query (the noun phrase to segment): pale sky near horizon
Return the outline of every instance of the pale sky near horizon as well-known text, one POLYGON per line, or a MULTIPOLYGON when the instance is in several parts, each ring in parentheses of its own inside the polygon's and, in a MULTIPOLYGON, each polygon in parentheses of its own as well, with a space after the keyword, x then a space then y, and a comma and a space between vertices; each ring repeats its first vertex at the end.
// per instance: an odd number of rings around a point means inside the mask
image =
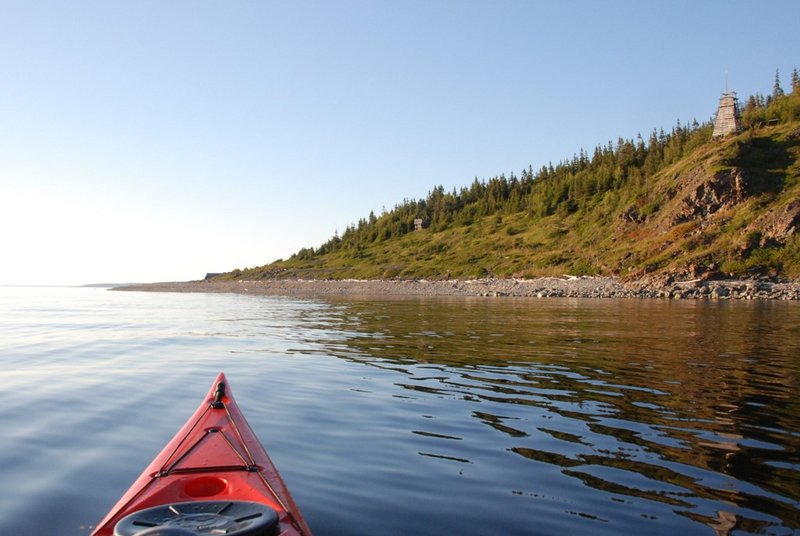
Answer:
POLYGON ((0 284, 76 284, 199 279, 206 273, 261 265, 322 242, 372 211, 378 214, 407 198, 422 198, 439 183, 448 189, 568 158, 579 151, 622 138, 713 116, 724 82, 741 97, 770 92, 777 68, 786 90, 792 68, 800 68, 800 2, 692 1, 366 1, 60 1, 0 0, 0 284))

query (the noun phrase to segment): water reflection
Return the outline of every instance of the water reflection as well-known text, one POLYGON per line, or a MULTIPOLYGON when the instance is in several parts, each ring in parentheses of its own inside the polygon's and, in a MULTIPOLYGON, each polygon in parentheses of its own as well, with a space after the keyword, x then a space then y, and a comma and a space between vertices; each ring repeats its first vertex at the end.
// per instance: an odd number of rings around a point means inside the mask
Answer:
POLYGON ((795 304, 611 301, 461 300, 344 301, 324 310, 325 317, 315 319, 325 352, 347 360, 396 373, 395 385, 410 397, 453 400, 476 423, 495 434, 488 440, 473 429, 449 430, 440 419, 429 418, 430 429, 410 431, 417 437, 448 448, 419 451, 419 455, 465 464, 481 464, 489 449, 528 461, 550 476, 544 491, 530 492, 532 472, 502 481, 518 496, 564 495, 578 482, 581 508, 567 513, 634 532, 649 530, 648 521, 674 515, 702 524, 718 535, 736 532, 787 534, 800 529, 800 407, 797 401, 800 343, 800 309, 795 304))

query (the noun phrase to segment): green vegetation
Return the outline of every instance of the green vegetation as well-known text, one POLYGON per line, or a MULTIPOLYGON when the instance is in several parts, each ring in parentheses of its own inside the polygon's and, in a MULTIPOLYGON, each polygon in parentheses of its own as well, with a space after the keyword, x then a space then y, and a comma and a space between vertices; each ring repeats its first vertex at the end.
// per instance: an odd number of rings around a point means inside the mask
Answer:
POLYGON ((653 131, 646 141, 641 137, 596 147, 591 155, 582 150, 568 160, 508 176, 502 175, 451 191, 435 186, 424 200, 406 200, 379 216, 372 213, 316 248, 303 248, 290 258, 266 266, 234 271, 221 277, 259 279, 279 277, 334 278, 456 278, 610 274, 631 277, 662 273, 686 278, 720 271, 738 276, 756 273, 800 278, 800 241, 793 228, 800 226, 800 93, 796 69, 792 74, 792 93, 784 94, 777 77, 770 97, 751 96, 742 110, 743 133, 711 141, 712 124, 675 125, 670 132, 653 131), (415 232, 414 219, 421 219, 425 228, 415 232))

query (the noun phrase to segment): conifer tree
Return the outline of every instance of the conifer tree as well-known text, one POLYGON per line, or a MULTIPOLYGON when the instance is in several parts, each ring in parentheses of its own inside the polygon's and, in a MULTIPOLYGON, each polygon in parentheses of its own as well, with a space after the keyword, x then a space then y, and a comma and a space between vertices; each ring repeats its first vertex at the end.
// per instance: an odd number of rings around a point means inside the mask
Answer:
POLYGON ((746 113, 758 108, 758 102, 755 95, 750 95, 745 105, 743 112, 746 113))
POLYGON ((776 69, 775 79, 774 83, 772 96, 773 100, 784 95, 784 92, 780 85, 779 70, 776 69))
POLYGON ((791 75, 791 85, 793 93, 800 91, 800 75, 797 68, 794 68, 791 75))

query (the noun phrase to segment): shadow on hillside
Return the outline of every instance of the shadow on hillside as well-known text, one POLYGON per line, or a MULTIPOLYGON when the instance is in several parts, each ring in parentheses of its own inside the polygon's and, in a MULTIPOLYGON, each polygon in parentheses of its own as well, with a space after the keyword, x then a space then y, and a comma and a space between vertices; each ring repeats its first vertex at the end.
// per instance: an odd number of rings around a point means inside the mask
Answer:
POLYGON ((771 137, 755 137, 748 143, 742 144, 739 149, 739 154, 735 164, 745 170, 750 180, 750 187, 753 194, 766 193, 778 193, 784 188, 788 169, 794 162, 793 150, 800 146, 800 139, 796 138, 781 140, 777 140, 771 137))

